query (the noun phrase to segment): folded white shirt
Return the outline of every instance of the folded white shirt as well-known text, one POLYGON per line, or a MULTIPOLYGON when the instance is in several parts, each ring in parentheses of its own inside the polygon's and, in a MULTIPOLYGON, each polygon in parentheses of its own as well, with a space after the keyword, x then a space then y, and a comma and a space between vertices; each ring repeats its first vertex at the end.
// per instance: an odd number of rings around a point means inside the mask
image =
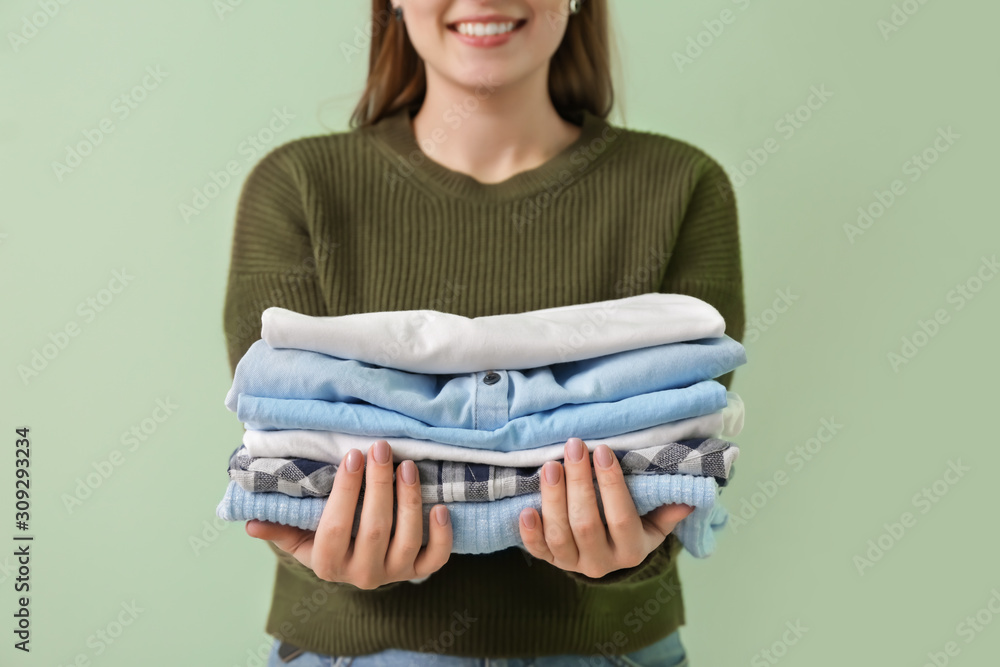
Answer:
POLYGON ((723 336, 726 327, 723 317, 712 305, 689 295, 654 292, 616 299, 515 313, 471 318, 429 309, 373 312, 321 317, 307 315, 278 307, 269 307, 262 312, 262 337, 272 348, 295 348, 417 373, 443 374, 532 368, 585 359, 657 345, 723 336))
MULTIPOLYGON (((289 429, 285 430, 246 430, 242 440, 250 456, 256 458, 299 458, 328 463, 339 464, 353 447, 366 454, 369 447, 379 438, 326 431, 289 429)), ((727 406, 721 411, 609 437, 583 441, 591 453, 601 443, 614 450, 631 451, 697 437, 734 437, 742 431, 744 419, 744 403, 737 393, 729 391, 727 395, 727 406)), ((397 437, 385 437, 392 450, 393 461, 414 460, 438 460, 512 467, 536 467, 548 461, 563 459, 564 443, 523 450, 503 452, 469 448, 425 440, 397 437)))

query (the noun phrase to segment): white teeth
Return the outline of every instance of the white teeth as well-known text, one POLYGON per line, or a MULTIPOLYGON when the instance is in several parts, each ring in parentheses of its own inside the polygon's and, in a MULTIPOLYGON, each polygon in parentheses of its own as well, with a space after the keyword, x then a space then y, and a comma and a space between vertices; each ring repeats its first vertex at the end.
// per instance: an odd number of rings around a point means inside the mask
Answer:
POLYGON ((512 31, 516 22, 509 22, 505 23, 491 23, 487 24, 479 23, 461 23, 457 24, 457 29, 461 34, 479 36, 502 34, 512 31))

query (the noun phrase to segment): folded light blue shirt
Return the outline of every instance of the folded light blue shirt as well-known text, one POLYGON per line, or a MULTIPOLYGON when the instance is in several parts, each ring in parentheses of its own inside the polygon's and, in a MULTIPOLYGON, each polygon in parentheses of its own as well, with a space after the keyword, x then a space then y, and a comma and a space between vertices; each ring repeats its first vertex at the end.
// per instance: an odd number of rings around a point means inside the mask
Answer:
POLYGON ((462 374, 425 374, 409 372, 292 348, 273 348, 263 339, 253 343, 237 365, 233 383, 224 402, 229 410, 237 413, 239 394, 270 398, 315 400, 372 405, 416 419, 430 426, 492 430, 508 421, 568 404, 617 401, 637 395, 686 386, 721 376, 747 362, 743 345, 726 336, 655 346, 525 370, 496 370, 462 374))
MULTIPOLYGON (((685 475, 625 475, 624 478, 640 517, 664 504, 680 503, 695 507, 694 511, 677 524, 674 532, 686 550, 696 557, 702 558, 711 554, 715 547, 715 532, 723 527, 728 519, 728 511, 717 500, 717 486, 714 478, 685 475)), ((523 548, 518 523, 521 511, 526 507, 533 507, 541 514, 541 492, 537 492, 488 502, 466 502, 444 503, 450 514, 453 538, 452 553, 473 554, 489 553, 515 546, 523 548)), ((327 498, 297 497, 276 493, 247 491, 231 480, 215 513, 226 521, 243 521, 254 519, 294 526, 306 530, 316 531, 327 498)), ((428 542, 430 513, 434 503, 423 503, 423 545, 428 542)), ((363 502, 357 502, 352 537, 357 535, 363 502)), ((599 486, 595 479, 600 517, 605 522, 599 486)))
POLYGON ((566 405, 508 420, 504 409, 472 428, 436 427, 399 413, 370 405, 316 400, 281 399, 239 394, 237 413, 248 429, 261 430, 297 429, 331 431, 378 438, 406 437, 477 449, 508 452, 561 443, 574 436, 584 440, 613 436, 722 410, 727 404, 726 387, 713 380, 705 380, 689 386, 642 394, 617 401, 566 405))

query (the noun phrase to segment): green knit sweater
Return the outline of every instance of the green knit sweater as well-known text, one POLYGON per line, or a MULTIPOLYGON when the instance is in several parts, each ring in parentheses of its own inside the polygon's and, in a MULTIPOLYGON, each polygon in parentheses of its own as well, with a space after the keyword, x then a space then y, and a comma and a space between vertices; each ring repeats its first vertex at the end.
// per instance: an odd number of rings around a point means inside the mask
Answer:
MULTIPOLYGON (((435 143, 448 140, 444 127, 421 150, 404 109, 369 128, 298 138, 271 150, 247 175, 238 202, 224 311, 224 325, 231 371, 260 333, 262 310, 273 305, 316 316, 429 308, 474 318, 604 300, 651 292, 690 294, 715 306, 725 318, 727 335, 742 341, 745 315, 736 205, 729 179, 718 163, 699 148, 668 136, 617 127, 586 111, 570 119, 583 127, 579 139, 545 164, 490 185, 433 161, 435 143)), ((475 657, 510 657, 555 654, 629 653, 656 642, 685 623, 677 566, 680 545, 672 534, 637 567, 615 571, 597 580, 562 570, 514 548, 486 555, 454 555, 423 583, 397 582, 371 590, 322 581, 295 559, 267 543, 277 556, 276 577, 266 631, 311 652, 355 656, 391 648, 475 657)), ((719 379, 729 388, 732 373, 719 379)))

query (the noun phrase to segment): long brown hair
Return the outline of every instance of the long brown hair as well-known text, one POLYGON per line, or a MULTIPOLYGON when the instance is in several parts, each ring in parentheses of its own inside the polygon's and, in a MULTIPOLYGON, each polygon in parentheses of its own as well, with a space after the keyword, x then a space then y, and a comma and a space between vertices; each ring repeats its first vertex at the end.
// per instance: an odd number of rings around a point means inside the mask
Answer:
MULTIPOLYGON (((564 39, 550 60, 548 89, 554 106, 561 116, 570 117, 585 109, 602 118, 607 118, 614 104, 614 95, 611 68, 611 41, 607 0, 583 0, 579 13, 570 15, 564 39)), ((372 0, 372 37, 370 45, 368 79, 360 100, 353 112, 350 121, 351 128, 366 127, 404 107, 416 107, 422 104, 426 91, 425 65, 409 39, 403 22, 395 20, 389 0, 372 0)))

